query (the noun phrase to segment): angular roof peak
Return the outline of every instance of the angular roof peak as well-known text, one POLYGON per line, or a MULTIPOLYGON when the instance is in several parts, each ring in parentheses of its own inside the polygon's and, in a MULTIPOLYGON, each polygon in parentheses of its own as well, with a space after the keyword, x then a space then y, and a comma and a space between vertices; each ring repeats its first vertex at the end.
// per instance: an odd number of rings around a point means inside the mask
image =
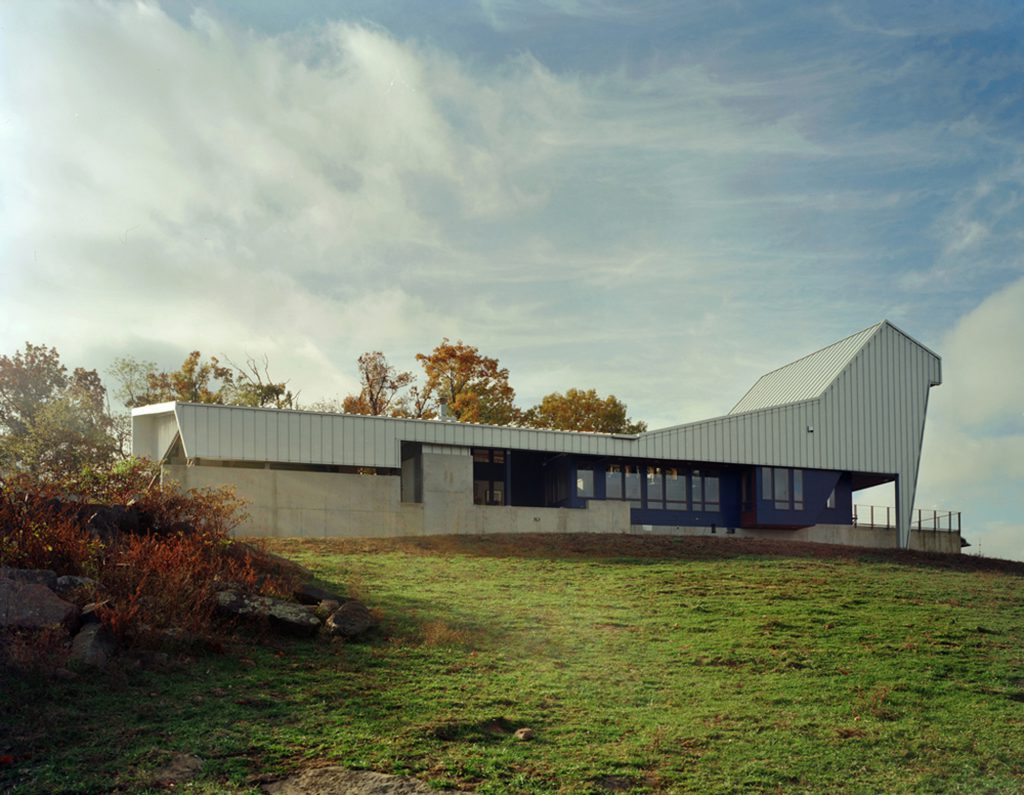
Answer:
POLYGON ((888 322, 883 320, 861 331, 762 376, 728 414, 736 414, 813 399, 821 396, 828 387, 879 329, 888 322))

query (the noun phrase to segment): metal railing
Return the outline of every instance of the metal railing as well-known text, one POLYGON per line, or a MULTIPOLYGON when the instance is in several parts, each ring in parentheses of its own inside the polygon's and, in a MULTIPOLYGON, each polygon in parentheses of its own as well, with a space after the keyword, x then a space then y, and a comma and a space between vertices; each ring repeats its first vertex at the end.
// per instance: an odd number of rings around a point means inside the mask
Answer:
MULTIPOLYGON (((911 518, 911 529, 944 532, 961 532, 961 512, 945 511, 934 509, 914 509, 911 518)), ((853 505, 853 526, 889 529, 895 529, 896 517, 895 508, 890 506, 853 505)))

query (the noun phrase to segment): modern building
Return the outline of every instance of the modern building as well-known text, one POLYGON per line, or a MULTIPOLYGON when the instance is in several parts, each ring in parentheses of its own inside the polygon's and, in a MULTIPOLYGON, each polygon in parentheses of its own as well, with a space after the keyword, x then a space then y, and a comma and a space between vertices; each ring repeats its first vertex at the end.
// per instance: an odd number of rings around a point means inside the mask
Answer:
POLYGON ((252 506, 242 534, 285 536, 375 536, 501 532, 714 533, 959 552, 960 533, 912 528, 912 516, 929 389, 941 383, 941 358, 885 320, 762 377, 726 416, 633 435, 615 435, 487 426, 436 420, 419 420, 174 402, 133 410, 133 453, 161 461, 163 474, 187 487, 232 485, 252 506), (895 486, 894 528, 859 525, 853 518, 854 492, 891 481, 895 486))

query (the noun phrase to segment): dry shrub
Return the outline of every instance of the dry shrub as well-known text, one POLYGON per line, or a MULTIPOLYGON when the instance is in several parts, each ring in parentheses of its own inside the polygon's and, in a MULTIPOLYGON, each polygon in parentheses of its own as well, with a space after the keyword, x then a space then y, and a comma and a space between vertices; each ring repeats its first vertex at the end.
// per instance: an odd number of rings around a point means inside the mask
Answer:
POLYGON ((153 464, 130 459, 104 471, 89 470, 61 483, 42 483, 22 477, 0 479, 0 564, 29 568, 51 568, 59 574, 87 575, 98 581, 97 591, 105 601, 100 613, 102 619, 123 641, 132 642, 172 628, 200 636, 210 632, 217 589, 227 583, 260 593, 285 593, 292 583, 261 546, 232 542, 229 532, 243 520, 243 502, 229 489, 179 490, 176 486, 160 484, 153 464), (98 534, 89 529, 90 510, 81 510, 82 505, 131 505, 139 520, 139 531, 98 534))
POLYGON ((102 553, 102 544, 83 528, 75 512, 66 506, 59 507, 59 488, 55 484, 39 483, 25 476, 20 475, 0 479, 0 565, 22 568, 37 568, 52 569, 62 574, 84 574, 91 576, 95 573, 97 557, 102 553))
POLYGON ((237 585, 249 591, 273 591, 277 582, 260 572, 256 553, 227 554, 231 542, 208 533, 177 533, 165 535, 148 534, 124 537, 108 548, 102 583, 104 593, 110 600, 101 612, 102 619, 121 639, 142 639, 156 631, 178 629, 200 636, 209 630, 213 615, 216 591, 228 584, 237 585))

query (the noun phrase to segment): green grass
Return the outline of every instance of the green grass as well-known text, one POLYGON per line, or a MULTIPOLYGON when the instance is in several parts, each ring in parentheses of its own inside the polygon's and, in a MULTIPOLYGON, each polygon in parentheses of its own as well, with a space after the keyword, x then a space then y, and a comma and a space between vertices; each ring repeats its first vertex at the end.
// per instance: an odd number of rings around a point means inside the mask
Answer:
POLYGON ((339 590, 350 584, 381 614, 385 632, 369 644, 286 641, 232 647, 227 654, 202 656, 166 672, 138 671, 68 683, 25 679, 4 682, 0 692, 0 754, 14 753, 16 763, 0 768, 0 790, 22 793, 141 791, 170 752, 196 753, 208 763, 188 792, 254 792, 260 776, 326 763, 418 776, 435 784, 492 793, 709 792, 1024 792, 1024 578, 1010 571, 972 570, 878 559, 694 555, 680 539, 631 558, 629 541, 620 539, 609 553, 591 554, 535 541, 515 556, 516 542, 279 543, 279 547, 339 590), (521 725, 535 729, 535 740, 518 743, 508 732, 521 725))

